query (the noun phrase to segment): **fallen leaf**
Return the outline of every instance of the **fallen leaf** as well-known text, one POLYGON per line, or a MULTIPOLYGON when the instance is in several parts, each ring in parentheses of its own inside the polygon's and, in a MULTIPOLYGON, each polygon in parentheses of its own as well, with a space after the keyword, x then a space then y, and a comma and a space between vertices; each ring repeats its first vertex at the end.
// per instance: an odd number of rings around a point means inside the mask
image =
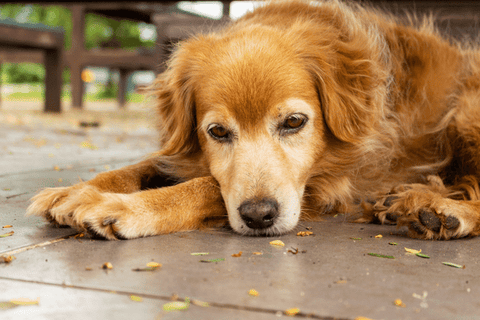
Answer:
POLYGON ((379 234, 374 237, 378 239, 383 238, 383 236, 384 235, 379 234))
POLYGON ((421 252, 421 248, 420 250, 411 249, 404 247, 405 251, 411 254, 416 254, 421 252))
POLYGON ((80 146, 83 148, 85 148, 93 150, 97 150, 99 148, 93 144, 89 141, 84 141, 82 142, 81 142, 80 146))
POLYGON ((301 231, 299 232, 295 235, 303 237, 313 235, 313 232, 309 231, 301 231))
POLYGON ((350 239, 355 240, 362 240, 362 238, 355 237, 351 237, 350 239))
POLYGON ((365 317, 360 316, 358 317, 357 317, 353 320, 373 320, 373 319, 365 317))
POLYGON ((254 252, 251 254, 256 255, 263 255, 263 253, 261 252, 254 252))
POLYGON ((394 259, 394 257, 392 256, 384 255, 376 253, 368 253, 368 255, 382 258, 394 259))
POLYGON ((347 283, 347 280, 339 280, 334 283, 336 284, 343 284, 347 283))
POLYGON ((0 257, 2 258, 4 263, 9 263, 16 259, 16 257, 14 256, 8 255, 10 256, 4 256, 0 257))
POLYGON ((14 231, 10 231, 10 232, 0 235, 0 238, 9 237, 7 236, 12 236, 14 233, 14 231))
POLYGON ((138 296, 132 295, 131 294, 130 299, 133 301, 138 302, 142 302, 143 300, 143 298, 138 296))
POLYGON ((461 265, 449 262, 442 262, 443 265, 444 263, 444 265, 452 267, 457 268, 465 269, 466 267, 465 265, 461 265))
POLYGON ((268 243, 270 244, 270 245, 282 247, 285 246, 284 242, 283 242, 280 240, 274 240, 268 243))
POLYGON ((431 257, 425 254, 419 253, 414 254, 419 257, 428 259, 431 257))
POLYGON ((6 225, 1 228, 11 228, 14 226, 10 225, 6 225))
POLYGON ((198 260, 201 262, 211 263, 216 262, 225 261, 225 258, 220 258, 216 259, 206 259, 198 260))
POLYGON ((148 266, 144 268, 137 268, 131 270, 133 271, 152 271, 156 270, 162 266, 162 264, 155 262, 150 262, 146 264, 148 266))
POLYGON ((33 299, 23 298, 19 298, 15 299, 12 299, 9 301, 17 305, 24 305, 22 306, 29 305, 38 305, 39 303, 39 299, 31 300, 33 299))
POLYGON ((286 251, 293 254, 298 254, 299 251, 298 248, 293 248, 293 246, 291 251, 290 249, 288 250, 286 251))
POLYGON ((190 302, 188 298, 187 299, 186 297, 185 302, 179 301, 175 301, 167 303, 163 305, 163 310, 168 311, 166 312, 170 311, 187 310, 189 307, 190 302))
POLYGON ((87 271, 91 271, 94 269, 90 267, 85 267, 85 270, 87 271))
POLYGON ((292 308, 285 310, 285 314, 290 316, 294 316, 300 312, 300 309, 298 308, 292 308))
POLYGON ((396 299, 394 302, 395 305, 399 307, 406 307, 406 306, 402 301, 401 299, 396 299))
POLYGON ((61 168, 58 166, 54 166, 54 170, 57 171, 61 171, 61 168))
POLYGON ((390 242, 387 244, 392 245, 398 245, 398 243, 394 242, 390 242))
POLYGON ((0 310, 5 310, 14 308, 20 306, 16 304, 9 301, 0 301, 0 310))
POLYGON ((103 264, 102 267, 104 269, 113 269, 113 265, 109 262, 107 262, 103 264))
POLYGON ((151 261, 153 262, 150 262, 146 264, 148 268, 149 267, 154 268, 158 268, 162 266, 162 264, 155 262, 151 261))
POLYGON ((233 257, 241 257, 243 252, 241 251, 238 252, 238 253, 230 255, 233 257))
POLYGON ((207 252, 200 252, 196 253, 191 253, 191 255, 196 256, 200 256, 209 255, 209 253, 207 252))
POLYGON ((259 292, 258 291, 254 289, 250 289, 248 293, 249 295, 254 296, 259 296, 259 292))

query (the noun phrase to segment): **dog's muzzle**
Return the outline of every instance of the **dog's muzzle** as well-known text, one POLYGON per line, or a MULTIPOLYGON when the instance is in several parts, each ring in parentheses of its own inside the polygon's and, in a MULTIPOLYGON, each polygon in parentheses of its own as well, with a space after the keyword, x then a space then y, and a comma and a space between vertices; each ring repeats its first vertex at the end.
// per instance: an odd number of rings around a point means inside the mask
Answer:
POLYGON ((279 205, 277 201, 273 199, 267 198, 261 199, 252 199, 244 201, 239 207, 238 210, 242 219, 249 228, 254 229, 265 229, 273 225, 278 215, 279 209, 279 205))

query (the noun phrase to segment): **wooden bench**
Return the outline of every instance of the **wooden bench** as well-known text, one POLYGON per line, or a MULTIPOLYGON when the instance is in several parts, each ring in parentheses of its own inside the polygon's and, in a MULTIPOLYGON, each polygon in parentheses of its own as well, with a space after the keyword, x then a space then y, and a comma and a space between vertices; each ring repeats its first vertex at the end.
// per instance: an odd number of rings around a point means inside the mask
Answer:
POLYGON ((45 97, 44 112, 61 112, 62 71, 62 57, 64 38, 64 34, 63 29, 50 27, 38 24, 29 24, 19 23, 13 20, 7 19, 0 21, 0 48, 35 49, 43 51, 44 55, 44 62, 46 74, 45 79, 45 97))

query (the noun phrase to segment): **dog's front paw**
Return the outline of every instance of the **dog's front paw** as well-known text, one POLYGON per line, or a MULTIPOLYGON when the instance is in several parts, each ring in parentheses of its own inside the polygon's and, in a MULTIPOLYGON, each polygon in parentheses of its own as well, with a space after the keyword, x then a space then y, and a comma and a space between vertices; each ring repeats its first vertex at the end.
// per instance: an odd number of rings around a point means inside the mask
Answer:
POLYGON ((43 190, 36 195, 31 199, 31 203, 27 209, 26 214, 28 215, 39 216, 44 218, 48 221, 57 226, 71 226, 66 220, 67 216, 59 216, 58 219, 52 216, 51 210, 61 204, 67 199, 70 194, 76 187, 76 186, 72 187, 68 187, 48 188, 43 190))
POLYGON ((390 222, 395 223, 399 226, 407 226, 409 230, 409 236, 414 238, 446 240, 454 238, 459 238, 474 234, 479 222, 478 208, 474 208, 470 202, 446 198, 442 195, 436 192, 428 190, 413 188, 394 195, 389 195, 376 206, 376 216, 382 223, 386 223, 390 222))
POLYGON ((42 216, 56 225, 72 227, 82 232, 87 232, 95 237, 112 240, 117 239, 123 239, 140 237, 143 234, 137 234, 128 227, 129 223, 124 222, 131 213, 125 204, 125 199, 128 195, 109 193, 102 193, 92 186, 86 185, 80 188, 55 188, 47 189, 41 192, 32 199, 32 203, 27 210, 27 214, 32 215, 42 216))

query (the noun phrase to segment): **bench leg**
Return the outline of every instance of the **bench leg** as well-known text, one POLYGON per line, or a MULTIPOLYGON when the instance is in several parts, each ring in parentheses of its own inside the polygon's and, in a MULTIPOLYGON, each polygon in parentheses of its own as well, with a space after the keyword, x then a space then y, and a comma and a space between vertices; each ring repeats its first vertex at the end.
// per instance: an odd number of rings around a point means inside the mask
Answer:
POLYGON ((45 99, 44 112, 61 112, 61 103, 62 81, 62 74, 61 51, 54 49, 46 50, 45 57, 45 68, 46 72, 45 83, 45 99))

